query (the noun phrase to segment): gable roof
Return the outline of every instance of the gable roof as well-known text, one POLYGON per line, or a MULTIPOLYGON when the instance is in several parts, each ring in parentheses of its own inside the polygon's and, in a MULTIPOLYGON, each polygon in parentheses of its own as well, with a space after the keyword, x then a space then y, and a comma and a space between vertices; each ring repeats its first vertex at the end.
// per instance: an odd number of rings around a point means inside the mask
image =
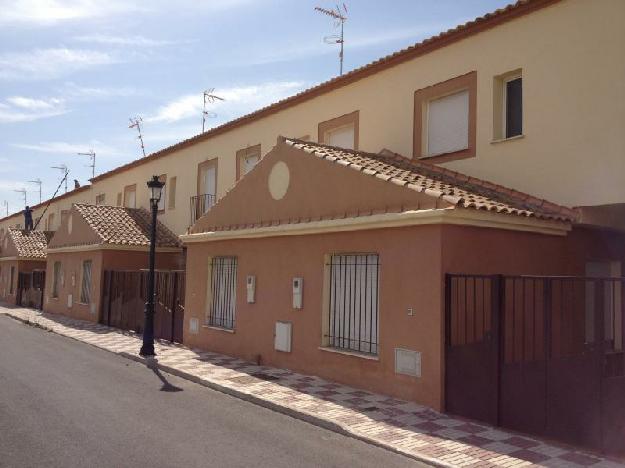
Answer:
POLYGON ((92 183, 132 168, 165 156, 184 148, 252 122, 345 86, 374 74, 451 44, 499 25, 561 1, 562 0, 519 0, 504 7, 431 37, 420 42, 314 86, 294 95, 208 130, 203 133, 181 141, 175 144, 101 174, 91 179, 92 183))
MULTIPOLYGON (((92 232, 89 236, 79 240, 72 245, 93 245, 95 238, 96 244, 146 247, 150 246, 150 236, 151 216, 149 212, 142 208, 130 208, 104 205, 74 204, 70 215, 75 216, 76 212, 92 232)), ((170 247, 177 248, 181 246, 177 236, 161 222, 157 220, 157 247, 170 247)), ((56 235, 50 247, 54 248, 67 245, 56 235)), ((67 228, 63 227, 58 233, 66 234, 67 228)))
POLYGON ((46 247, 53 233, 48 231, 29 231, 13 228, 9 228, 7 231, 7 235, 11 240, 17 253, 17 258, 32 258, 46 260, 46 247))
POLYGON ((576 220, 578 216, 577 211, 503 186, 469 176, 420 160, 409 159, 398 154, 387 151, 377 154, 351 150, 293 139, 284 139, 285 144, 317 157, 383 180, 434 197, 442 199, 458 207, 553 220, 571 222, 576 220))

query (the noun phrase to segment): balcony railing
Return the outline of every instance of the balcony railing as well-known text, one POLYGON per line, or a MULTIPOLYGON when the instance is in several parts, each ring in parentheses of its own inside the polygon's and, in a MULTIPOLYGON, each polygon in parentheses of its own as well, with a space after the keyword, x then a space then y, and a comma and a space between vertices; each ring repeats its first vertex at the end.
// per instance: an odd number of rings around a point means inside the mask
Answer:
POLYGON ((199 195, 190 197, 190 208, 191 220, 190 224, 192 225, 202 216, 209 211, 216 202, 216 198, 214 194, 203 194, 199 195))

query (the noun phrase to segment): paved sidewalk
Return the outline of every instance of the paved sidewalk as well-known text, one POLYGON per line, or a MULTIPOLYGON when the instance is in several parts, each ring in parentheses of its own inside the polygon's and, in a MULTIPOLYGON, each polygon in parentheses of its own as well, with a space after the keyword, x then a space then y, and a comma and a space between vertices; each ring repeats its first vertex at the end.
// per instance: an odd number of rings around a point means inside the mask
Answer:
MULTIPOLYGON (((442 414, 420 405, 326 381, 317 377, 299 374, 287 370, 255 365, 242 360, 214 353, 195 350, 165 342, 157 342, 156 349, 159 368, 210 387, 406 455, 430 464, 441 466, 492 467, 542 466, 555 467, 617 467, 625 465, 595 455, 512 433, 499 429, 442 414)), ((41 326, 54 332, 136 360, 144 360, 137 355, 140 346, 140 336, 101 325, 52 314, 43 314, 30 309, 0 307, 0 313, 41 326)))

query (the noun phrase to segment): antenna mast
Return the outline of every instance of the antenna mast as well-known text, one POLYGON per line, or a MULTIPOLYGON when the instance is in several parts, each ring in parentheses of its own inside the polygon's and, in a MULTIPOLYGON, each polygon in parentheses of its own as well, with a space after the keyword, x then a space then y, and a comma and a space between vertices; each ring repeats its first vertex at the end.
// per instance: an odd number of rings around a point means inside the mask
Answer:
POLYGON ((43 202, 42 201, 42 182, 40 178, 36 178, 38 179, 28 181, 31 183, 37 184, 39 188, 39 203, 43 202))
POLYGON ((142 136, 141 127, 142 118, 139 116, 134 117, 136 118, 131 118, 129 119, 130 123, 129 128, 137 128, 138 132, 138 139, 139 139, 142 151, 144 157, 146 156, 143 138, 142 136))
POLYGON ((63 177, 61 181, 62 184, 64 181, 65 187, 65 193, 67 193, 67 179, 69 172, 69 170, 65 164, 60 164, 62 165, 50 167, 50 168, 61 170, 63 173, 63 177))
POLYGON ((14 192, 21 193, 23 197, 24 201, 24 206, 27 206, 27 193, 26 189, 17 189, 19 190, 14 190, 14 192))
POLYGON ((89 156, 91 160, 91 164, 87 167, 91 167, 92 171, 92 178, 95 177, 95 167, 96 155, 95 150, 91 149, 87 152, 80 152, 76 154, 78 155, 89 156))
POLYGON ((324 37, 324 42, 328 44, 340 44, 339 60, 340 62, 340 75, 344 74, 343 73, 344 49, 344 24, 347 20, 347 8, 344 2, 342 6, 336 5, 336 9, 332 10, 320 7, 315 7, 315 10, 332 18, 335 20, 334 27, 336 28, 340 28, 340 35, 333 35, 324 37))
POLYGON ((207 110, 207 103, 213 104, 217 100, 223 101, 225 99, 213 94, 215 88, 211 88, 203 91, 203 104, 202 127, 202 133, 206 132, 205 131, 205 125, 207 117, 216 117, 216 113, 207 110))

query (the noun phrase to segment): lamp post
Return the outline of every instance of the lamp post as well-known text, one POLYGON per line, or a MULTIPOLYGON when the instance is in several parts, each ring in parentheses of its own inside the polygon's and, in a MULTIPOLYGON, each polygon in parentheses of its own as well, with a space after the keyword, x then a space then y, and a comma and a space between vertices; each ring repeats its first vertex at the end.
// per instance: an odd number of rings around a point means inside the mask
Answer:
POLYGON ((158 176, 154 176, 151 180, 146 183, 150 191, 150 204, 152 216, 149 258, 149 269, 148 286, 147 301, 145 305, 145 321, 143 335, 143 342, 139 355, 146 357, 150 357, 155 356, 154 343, 154 324, 155 266, 156 230, 158 205, 162 195, 162 189, 165 184, 159 180, 158 176))

